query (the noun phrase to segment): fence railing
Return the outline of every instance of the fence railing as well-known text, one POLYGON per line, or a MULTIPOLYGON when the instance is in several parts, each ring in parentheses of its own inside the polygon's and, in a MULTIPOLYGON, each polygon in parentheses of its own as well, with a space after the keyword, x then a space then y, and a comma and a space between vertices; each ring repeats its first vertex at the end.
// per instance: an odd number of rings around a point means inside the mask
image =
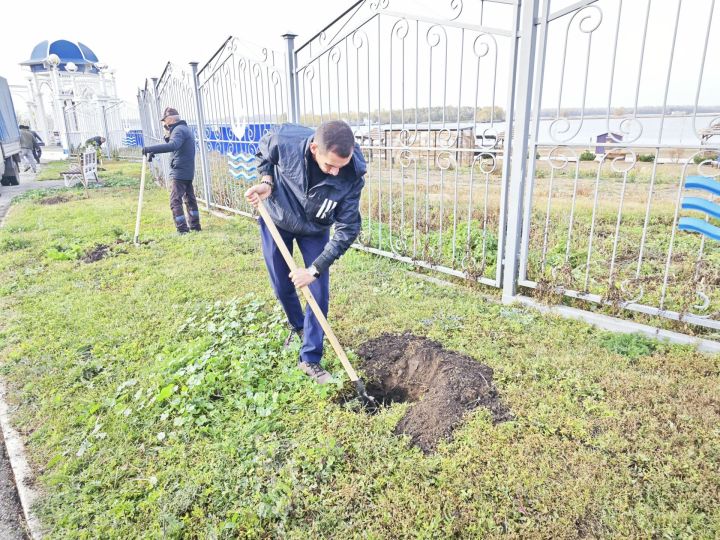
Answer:
POLYGON ((282 53, 253 47, 236 38, 230 38, 209 62, 197 74, 197 97, 204 114, 204 138, 209 178, 208 186, 211 192, 210 204, 216 208, 250 215, 252 209, 244 200, 243 194, 249 182, 254 181, 254 157, 259 139, 271 129, 287 119, 286 99, 285 58, 282 53))
POLYGON ((716 240, 712 240, 713 190, 689 191, 688 179, 702 177, 712 188, 720 173, 716 159, 720 137, 707 137, 720 122, 717 94, 710 96, 708 47, 720 28, 715 2, 669 2, 663 8, 650 2, 597 1, 552 13, 546 4, 537 22, 539 44, 533 110, 552 105, 552 113, 545 118, 535 114, 530 139, 529 155, 542 155, 545 159, 531 160, 523 194, 525 203, 520 258, 519 285, 654 315, 658 315, 718 330, 720 324, 720 254, 716 240), (681 216, 695 216, 707 224, 705 231, 687 232, 677 230, 681 216), (674 88, 677 95, 690 97, 686 108, 671 113, 670 91, 674 88), (684 195, 708 198, 705 214, 700 207, 682 204, 684 195), (572 88, 579 107, 571 119, 563 114, 572 104, 572 88), (605 105, 591 112, 585 102, 592 96, 605 105), (700 114, 701 100, 714 107, 715 114, 700 114), (643 100, 655 106, 655 113, 643 114, 643 100), (623 95, 627 96, 630 107, 622 107, 623 95), (563 61, 550 63, 548 58, 559 58, 563 61))
POLYGON ((144 142, 141 123, 137 107, 123 101, 119 101, 104 108, 105 116, 105 124, 107 128, 107 146, 112 156, 124 159, 140 159, 144 142))
MULTIPOLYGON (((251 216, 242 194, 256 179, 252 157, 263 134, 286 120, 312 126, 339 117, 350 124, 369 164, 361 206, 363 229, 355 247, 502 289, 506 301, 531 288, 555 302, 564 296, 673 319, 714 330, 720 330, 720 253, 718 249, 720 120, 716 71, 708 68, 720 25, 715 0, 672 1, 674 19, 657 1, 585 0, 553 11, 551 2, 504 0, 435 3, 428 14, 412 2, 405 11, 400 1, 359 1, 303 45, 295 47, 293 34, 285 34, 286 54, 252 46, 236 38, 228 38, 203 68, 168 65, 160 78, 148 81, 138 97, 144 136, 148 143, 162 141, 158 118, 165 106, 175 106, 197 134, 198 193, 207 206, 251 216)), ((156 178, 166 178, 169 165, 165 157, 155 164, 156 178)))
POLYGON ((79 148, 83 147, 88 139, 98 136, 105 138, 104 150, 106 157, 117 157, 131 159, 138 159, 143 145, 143 134, 137 108, 119 100, 107 100, 103 101, 87 100, 79 100, 71 106, 66 107, 63 112, 67 131, 68 144, 71 152, 77 152, 79 148))

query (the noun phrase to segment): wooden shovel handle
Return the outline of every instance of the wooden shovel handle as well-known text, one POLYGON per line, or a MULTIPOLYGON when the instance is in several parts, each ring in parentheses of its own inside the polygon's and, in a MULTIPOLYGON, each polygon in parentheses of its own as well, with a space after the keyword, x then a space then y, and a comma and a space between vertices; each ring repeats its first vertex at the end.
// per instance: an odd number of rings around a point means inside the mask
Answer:
MULTIPOLYGON (((302 286, 301 291, 316 317, 328 338, 336 354, 340 360, 351 381, 357 381, 358 377, 348 358, 311 292, 307 286, 302 286)), ((284 242, 277 228, 268 213, 261 199, 257 208, 265 224, 282 254, 288 267, 293 271, 297 269, 297 265, 284 242)))
POLYGON ((145 154, 142 161, 141 178, 137 212, 136 219, 135 231, 134 236, 134 243, 136 246, 139 245, 139 237, 141 217, 144 190, 145 184, 145 180, 147 164, 147 157, 145 154))

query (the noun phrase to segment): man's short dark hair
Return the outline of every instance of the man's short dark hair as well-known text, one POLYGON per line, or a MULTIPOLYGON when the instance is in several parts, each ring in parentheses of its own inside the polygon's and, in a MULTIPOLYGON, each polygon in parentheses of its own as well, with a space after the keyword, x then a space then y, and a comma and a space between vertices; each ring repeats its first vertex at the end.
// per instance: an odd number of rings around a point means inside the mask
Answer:
POLYGON ((354 148, 355 140, 352 130, 348 124, 340 120, 333 120, 322 123, 317 129, 313 140, 318 145, 318 149, 323 153, 331 152, 342 158, 348 158, 352 153, 354 148))

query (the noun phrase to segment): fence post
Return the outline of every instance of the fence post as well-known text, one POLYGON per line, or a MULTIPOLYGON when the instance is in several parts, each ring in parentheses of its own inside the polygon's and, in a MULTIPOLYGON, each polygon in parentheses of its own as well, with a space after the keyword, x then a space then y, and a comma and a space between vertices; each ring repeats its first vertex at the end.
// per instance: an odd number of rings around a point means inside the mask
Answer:
MULTIPOLYGON (((152 107, 152 114, 153 118, 151 123, 153 127, 152 131, 153 139, 158 142, 163 141, 163 132, 160 126, 161 110, 160 106, 159 79, 157 78, 151 78, 152 84, 152 99, 151 103, 152 107)), ((167 183, 169 178, 169 167, 167 159, 162 159, 158 161, 161 171, 161 176, 163 184, 166 188, 168 187, 167 183)))
POLYGON ((104 138, 106 139, 105 150, 106 157, 109 159, 111 158, 111 152, 110 148, 111 144, 108 127, 106 113, 106 106, 104 100, 100 104, 101 118, 103 133, 104 138))
POLYGON ((195 96, 196 104, 198 127, 198 144, 200 152, 202 174, 205 192, 206 206, 209 211, 212 200, 211 183, 205 143, 205 126, 204 113, 200 93, 198 75, 198 62, 190 62, 192 73, 193 87, 195 96))
POLYGON ((143 137, 143 142, 142 146, 146 146, 145 141, 146 135, 149 131, 148 121, 146 112, 146 108, 143 103, 146 103, 146 91, 138 89, 137 97, 138 109, 143 137))
POLYGON ((38 128, 42 133, 45 141, 47 145, 52 144, 50 132, 48 128, 47 119, 44 105, 37 83, 37 74, 34 72, 32 77, 28 77, 29 84, 31 89, 32 99, 38 110, 37 121, 38 128))
POLYGON ((151 108, 152 121, 151 122, 151 132, 154 139, 162 140, 162 134, 159 126, 161 115, 158 88, 158 78, 151 78, 152 83, 151 108))
POLYGON ((281 36, 286 40, 287 47, 286 56, 286 66, 287 74, 286 76, 288 88, 287 94, 288 98, 287 109, 288 121, 294 123, 299 123, 299 106, 298 85, 296 77, 296 60, 294 44, 295 34, 289 32, 281 36))
POLYGON ((50 67, 53 93, 54 95, 53 104, 56 120, 56 128, 59 134, 60 142, 64 154, 69 155, 70 151, 70 147, 67 130, 66 113, 63 99, 61 95, 62 90, 60 86, 58 71, 58 64, 52 63, 50 67))
POLYGON ((520 41, 520 46, 516 48, 516 57, 514 61, 513 91, 514 107, 513 118, 507 118, 508 131, 512 130, 510 148, 505 159, 510 159, 510 174, 507 202, 507 219, 506 236, 503 265, 503 286, 502 299, 504 303, 511 303, 517 295, 518 274, 522 229, 523 199, 527 160, 531 108, 536 32, 535 22, 538 10, 538 0, 523 0, 517 11, 516 28, 518 32, 515 39, 520 41))

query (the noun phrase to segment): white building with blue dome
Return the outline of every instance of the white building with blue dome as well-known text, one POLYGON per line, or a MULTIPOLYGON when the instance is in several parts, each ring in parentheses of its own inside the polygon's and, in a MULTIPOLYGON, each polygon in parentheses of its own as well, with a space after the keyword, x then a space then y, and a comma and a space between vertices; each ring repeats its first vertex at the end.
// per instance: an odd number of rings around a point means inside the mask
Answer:
POLYGON ((99 60, 96 54, 86 45, 80 42, 73 42, 66 40, 62 40, 50 41, 46 40, 37 44, 33 49, 29 60, 22 62, 21 65, 30 66, 31 71, 36 72, 46 72, 48 68, 46 61, 51 54, 57 55, 60 60, 59 69, 64 72, 68 63, 73 63, 77 68, 76 72, 99 74, 99 69, 97 66, 99 60))
POLYGON ((37 129, 48 143, 52 144, 55 132, 66 153, 83 143, 86 136, 102 135, 107 137, 107 124, 105 110, 118 104, 114 71, 101 61, 91 48, 80 42, 59 39, 54 41, 45 40, 37 44, 33 49, 28 60, 19 64, 30 69, 28 79, 31 93, 30 112, 37 129), (49 102, 52 108, 53 127, 47 126, 46 107, 49 102))

